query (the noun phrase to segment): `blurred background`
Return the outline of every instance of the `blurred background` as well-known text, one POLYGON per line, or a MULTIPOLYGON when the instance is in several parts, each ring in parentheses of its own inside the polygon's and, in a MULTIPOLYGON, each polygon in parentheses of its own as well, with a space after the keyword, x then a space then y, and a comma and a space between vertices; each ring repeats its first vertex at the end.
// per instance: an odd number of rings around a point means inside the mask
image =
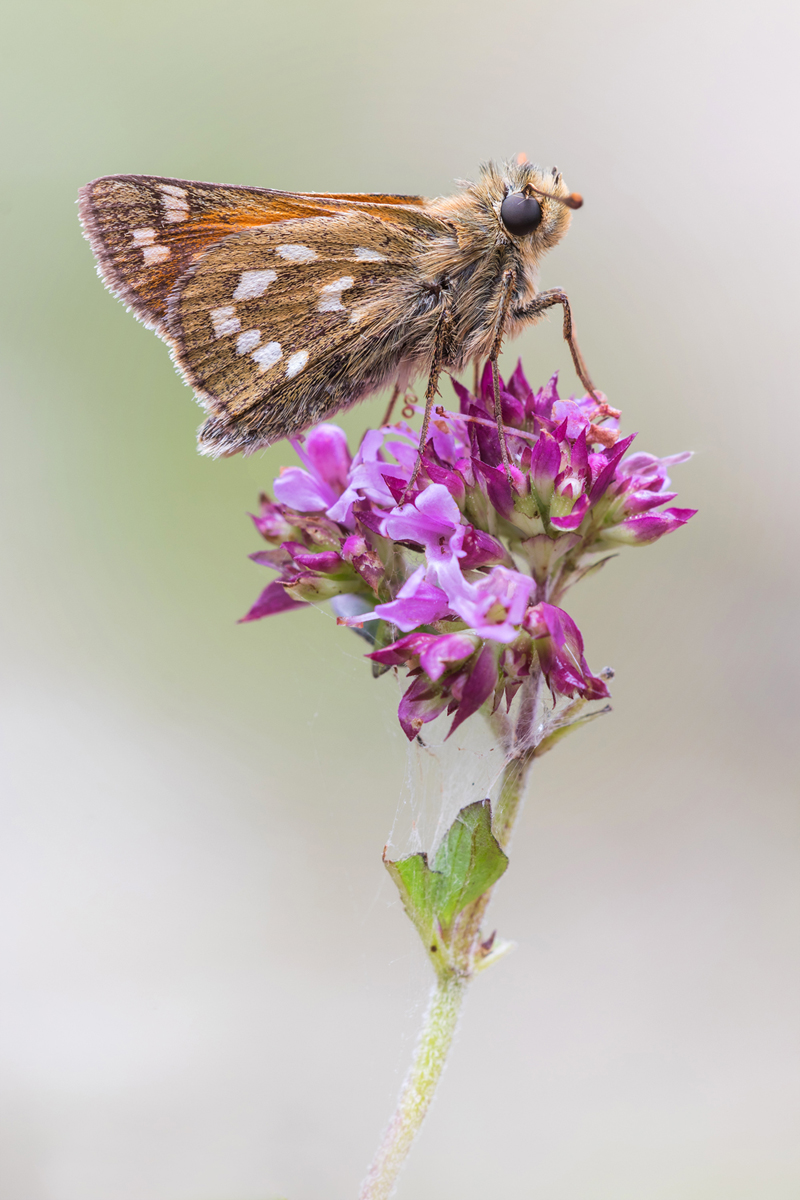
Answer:
MULTIPOLYGON (((614 712, 542 761, 491 920, 519 949, 475 985, 441 1094, 401 1182, 399 1200, 795 1200, 800 1193, 800 906, 796 719, 797 641, 797 6, 775 1, 574 2, 177 0, 32 2, 3 11, 2 312, 4 650, 0 1190, 2 1200, 341 1200, 353 1198, 405 1073, 428 988, 427 967, 380 862, 404 786, 406 755, 391 677, 373 682, 355 638, 312 609, 236 626, 269 575, 246 559, 260 545, 246 514, 280 465, 296 461, 285 443, 249 460, 201 460, 193 445, 200 414, 159 342, 102 289, 76 219, 76 189, 98 174, 137 172, 293 189, 447 193, 486 158, 517 155, 559 166, 587 203, 544 267, 543 284, 567 289, 590 370, 646 451, 698 453, 674 473, 680 504, 701 509, 691 526, 651 548, 629 551, 570 596, 592 667, 615 666, 614 712)), ((559 367, 568 393, 575 384, 555 317, 508 348, 538 383, 559 367)), ((343 422, 354 440, 381 416, 384 398, 357 407, 343 422)))

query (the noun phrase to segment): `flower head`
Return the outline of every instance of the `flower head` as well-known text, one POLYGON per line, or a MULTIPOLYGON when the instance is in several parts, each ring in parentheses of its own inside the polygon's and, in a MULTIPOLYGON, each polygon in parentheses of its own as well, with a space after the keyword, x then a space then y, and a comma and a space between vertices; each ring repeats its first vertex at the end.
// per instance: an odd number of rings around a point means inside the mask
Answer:
POLYGON ((685 524, 695 510, 663 506, 674 499, 667 470, 690 457, 686 453, 664 458, 628 451, 635 434, 620 440, 618 413, 601 397, 559 398, 556 375, 534 392, 519 365, 507 381, 500 380, 500 398, 510 466, 506 469, 495 419, 491 371, 488 364, 475 395, 454 380, 459 413, 436 409, 413 489, 408 490, 418 451, 418 436, 405 422, 368 432, 352 458, 342 429, 328 422, 313 429, 295 446, 303 465, 284 469, 274 483, 274 501, 264 496, 254 524, 270 548, 251 557, 278 572, 243 621, 330 598, 340 623, 357 629, 373 643, 371 659, 382 667, 406 668, 411 680, 398 714, 408 738, 444 711, 455 714, 451 730, 477 711, 509 704, 525 680, 541 674, 554 695, 584 701, 608 697, 607 684, 588 669, 580 630, 560 605, 569 587, 621 545, 647 545, 685 524))

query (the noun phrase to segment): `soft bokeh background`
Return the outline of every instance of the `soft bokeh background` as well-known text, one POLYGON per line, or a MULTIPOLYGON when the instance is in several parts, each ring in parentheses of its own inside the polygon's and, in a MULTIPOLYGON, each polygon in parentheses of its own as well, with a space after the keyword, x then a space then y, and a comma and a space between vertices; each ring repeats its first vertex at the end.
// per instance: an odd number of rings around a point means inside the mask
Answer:
MULTIPOLYGON (((404 785, 405 755, 391 679, 371 680, 355 639, 312 610, 245 627, 235 623, 268 577, 245 557, 258 544, 245 514, 291 448, 213 464, 193 450, 199 414, 159 343, 101 289, 75 219, 76 188, 98 174, 135 171, 294 189, 445 192, 487 157, 517 154, 560 167, 587 202, 543 274, 571 294, 588 364, 646 450, 698 452, 676 475, 681 502, 702 510, 688 529, 650 549, 629 552, 573 595, 591 665, 615 665, 614 713, 542 762, 492 920, 520 949, 475 986, 442 1092, 401 1183, 400 1200, 795 1200, 800 1193, 800 887, 798 883, 797 657, 797 6, 786 3, 410 0, 228 0, 8 3, 3 18, 2 365, 5 530, 2 1013, 1 1200, 346 1200, 353 1197, 406 1068, 427 986, 426 967, 379 860, 404 785)), ((542 382, 557 365, 573 384, 556 317, 518 342, 530 375, 542 382)), ((353 437, 381 413, 377 399, 345 418, 353 437)))

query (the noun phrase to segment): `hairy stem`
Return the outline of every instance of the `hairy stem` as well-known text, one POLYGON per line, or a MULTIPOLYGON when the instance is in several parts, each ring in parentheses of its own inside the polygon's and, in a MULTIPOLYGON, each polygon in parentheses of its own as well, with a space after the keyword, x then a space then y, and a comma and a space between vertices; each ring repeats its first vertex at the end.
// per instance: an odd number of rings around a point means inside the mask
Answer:
POLYGON ((398 1175, 429 1108, 444 1067, 455 1032, 466 989, 467 980, 453 973, 439 976, 432 992, 413 1062, 403 1086, 396 1110, 385 1132, 383 1139, 359 1193, 359 1200, 386 1200, 393 1194, 398 1175))
POLYGON ((532 752, 527 752, 523 756, 510 760, 504 769, 492 825, 494 835, 502 849, 507 851, 525 794, 528 777, 533 760, 532 752))
POLYGON ((494 811, 493 832, 502 849, 508 849, 524 797, 529 773, 535 750, 543 732, 539 727, 539 712, 544 676, 538 671, 526 679, 521 690, 518 713, 513 735, 512 750, 502 774, 500 789, 494 811))
MULTIPOLYGON (((386 1130, 381 1144, 361 1188, 358 1200, 387 1200, 393 1193, 400 1170, 423 1123, 445 1065, 454 1036, 466 989, 485 952, 481 945, 481 924, 493 891, 491 887, 457 918, 452 944, 452 958, 448 964, 439 963, 437 981, 432 993, 414 1059, 402 1089, 396 1110, 386 1130)), ((504 767, 493 821, 493 833, 502 849, 507 850, 520 812, 540 730, 537 721, 543 677, 538 673, 526 681, 513 734, 508 719, 489 718, 505 754, 511 756, 504 767)))

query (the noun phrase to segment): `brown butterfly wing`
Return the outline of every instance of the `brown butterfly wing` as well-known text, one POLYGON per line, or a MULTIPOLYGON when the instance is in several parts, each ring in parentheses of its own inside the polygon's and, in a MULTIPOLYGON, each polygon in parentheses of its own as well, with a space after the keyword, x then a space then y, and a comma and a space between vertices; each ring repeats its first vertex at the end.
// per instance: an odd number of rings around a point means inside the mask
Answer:
POLYGON ((147 325, 162 334, 168 296, 176 281, 209 246, 234 232, 289 219, 338 215, 347 208, 382 214, 386 220, 403 221, 403 214, 418 211, 426 202, 420 197, 353 195, 302 194, 137 175, 101 177, 80 190, 80 216, 106 285, 147 325))
POLYGON ((201 433, 201 448, 214 455, 261 447, 325 418, 383 385, 403 359, 428 354, 435 321, 432 305, 419 304, 418 257, 434 237, 449 231, 439 222, 396 223, 352 209, 337 216, 291 220, 230 235, 207 251, 176 285, 170 297, 165 335, 173 344, 175 360, 212 415, 201 433))

